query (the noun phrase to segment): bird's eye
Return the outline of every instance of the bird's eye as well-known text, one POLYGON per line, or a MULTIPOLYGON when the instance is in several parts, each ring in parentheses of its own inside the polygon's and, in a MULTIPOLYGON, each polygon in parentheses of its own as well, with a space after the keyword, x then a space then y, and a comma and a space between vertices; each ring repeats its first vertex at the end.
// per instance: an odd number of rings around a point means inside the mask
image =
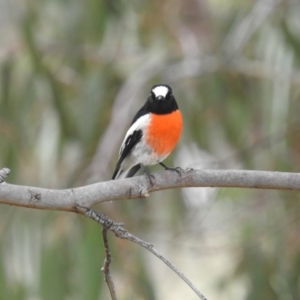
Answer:
POLYGON ((156 97, 153 91, 151 91, 151 95, 153 99, 154 98, 156 97))

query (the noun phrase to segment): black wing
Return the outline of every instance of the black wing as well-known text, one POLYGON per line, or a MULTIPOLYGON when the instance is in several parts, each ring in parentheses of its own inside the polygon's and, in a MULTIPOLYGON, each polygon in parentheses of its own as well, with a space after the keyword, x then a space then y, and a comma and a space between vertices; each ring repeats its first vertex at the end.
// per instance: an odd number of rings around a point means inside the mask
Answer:
POLYGON ((137 130, 127 137, 127 138, 124 142, 124 144, 122 152, 120 153, 120 157, 117 163, 116 168, 113 174, 112 179, 115 179, 118 173, 120 168, 123 161, 135 145, 141 140, 142 136, 142 130, 137 130))
POLYGON ((136 114, 133 119, 131 123, 131 125, 138 119, 143 116, 149 113, 149 109, 148 106, 149 98, 144 105, 144 106, 140 108, 140 109, 136 114))
MULTIPOLYGON (((117 163, 115 170, 113 174, 112 179, 115 179, 118 173, 122 163, 125 158, 136 144, 141 140, 142 136, 142 132, 141 130, 137 130, 132 133, 132 135, 128 136, 128 137, 124 143, 124 146, 122 152, 120 153, 120 157, 117 163)), ((149 113, 148 103, 149 101, 149 97, 145 103, 136 114, 133 119, 130 126, 134 123, 136 122, 136 120, 145 115, 149 113)), ((137 167, 135 172, 137 172, 138 168, 137 167)), ((133 167, 134 168, 137 166, 133 167)))

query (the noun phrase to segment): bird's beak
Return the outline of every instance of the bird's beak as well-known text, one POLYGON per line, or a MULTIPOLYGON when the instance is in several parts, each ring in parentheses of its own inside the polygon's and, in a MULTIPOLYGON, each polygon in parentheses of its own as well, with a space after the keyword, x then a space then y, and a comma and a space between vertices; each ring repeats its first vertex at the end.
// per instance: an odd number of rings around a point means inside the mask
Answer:
POLYGON ((157 99, 159 101, 164 100, 164 97, 162 96, 158 96, 157 99))

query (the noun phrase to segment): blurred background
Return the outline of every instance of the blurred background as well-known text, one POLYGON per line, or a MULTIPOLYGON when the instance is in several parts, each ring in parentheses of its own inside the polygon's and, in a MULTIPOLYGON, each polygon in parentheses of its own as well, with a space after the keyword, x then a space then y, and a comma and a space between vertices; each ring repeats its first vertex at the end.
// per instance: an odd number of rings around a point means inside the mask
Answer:
MULTIPOLYGON (((300 69, 300 2, 296 0, 155 0, 151 1, 67 0, 0 0, 0 166, 12 169, 7 182, 49 188, 69 188, 110 179, 118 157, 119 146, 134 114, 147 98, 152 83, 170 83, 183 114, 184 128, 179 144, 165 163, 171 166, 202 168, 243 169, 300 172, 300 69)), ((287 300, 300 299, 300 205, 299 192, 246 189, 192 188, 157 192, 148 198, 102 204, 94 207, 125 225, 132 233, 152 243, 184 273, 208 299, 287 300)), ((110 299, 100 268, 103 264, 104 252, 99 225, 73 213, 33 210, 1 205, 0 214, 0 299, 44 299, 110 299)), ((109 235, 113 258, 111 269, 119 299, 196 299, 194 293, 160 261, 136 245, 109 235)), ((163 170, 160 166, 151 168, 151 172, 163 170)))

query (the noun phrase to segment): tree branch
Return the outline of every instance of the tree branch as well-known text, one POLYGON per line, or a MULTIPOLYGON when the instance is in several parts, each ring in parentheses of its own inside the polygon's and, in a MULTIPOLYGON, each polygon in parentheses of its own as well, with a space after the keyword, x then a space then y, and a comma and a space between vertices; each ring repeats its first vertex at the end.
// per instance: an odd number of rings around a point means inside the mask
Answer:
POLYGON ((139 176, 127 179, 113 181, 101 182, 95 184, 71 189, 59 190, 45 189, 41 188, 8 184, 3 181, 9 173, 9 169, 2 169, 0 172, 0 203, 20 206, 41 209, 59 210, 76 212, 84 215, 100 223, 103 227, 103 238, 106 249, 106 259, 104 263, 104 271, 111 295, 112 299, 116 299, 115 292, 109 270, 109 265, 111 257, 109 252, 107 236, 107 230, 112 231, 118 237, 129 240, 140 245, 156 256, 166 264, 183 280, 190 286, 200 299, 206 299, 186 277, 172 264, 148 243, 134 236, 125 229, 121 223, 117 223, 100 213, 88 208, 94 204, 108 201, 148 197, 151 192, 167 189, 183 187, 227 187, 250 188, 293 190, 300 190, 300 173, 269 172, 265 171, 211 170, 192 170, 194 169, 181 170, 179 175, 177 172, 167 171, 153 174, 152 180, 151 184, 146 176, 139 176))
POLYGON ((112 300, 117 300, 114 284, 110 273, 110 269, 109 268, 112 260, 108 242, 107 231, 109 228, 110 227, 106 228, 103 225, 102 228, 102 236, 105 250, 106 256, 105 258, 103 267, 101 269, 105 276, 105 280, 107 284, 111 297, 112 300))
MULTIPOLYGON (((81 206, 90 207, 94 204, 109 201, 140 198, 148 197, 150 193, 161 190, 167 189, 187 187, 224 187, 247 188, 269 189, 286 190, 300 190, 300 173, 272 172, 264 171, 224 170, 198 170, 189 169, 181 171, 181 176, 175 172, 167 171, 153 174, 153 186, 151 186, 148 179, 144 176, 138 176, 131 178, 112 181, 101 182, 81 187, 62 190, 46 189, 35 187, 7 184, 0 184, 0 203, 40 209, 68 211, 77 212, 76 207, 81 206)), ((0 176, 7 172, 3 168, 0 172, 0 176)))
MULTIPOLYGON (((95 211, 91 209, 80 206, 78 209, 81 213, 95 221, 103 226, 104 230, 108 230, 112 231, 115 235, 117 237, 128 240, 137 244, 141 246, 149 251, 157 257, 163 262, 181 278, 195 293, 199 299, 203 300, 207 300, 205 296, 196 288, 184 274, 180 271, 168 260, 155 249, 153 245, 135 236, 129 232, 124 228, 122 223, 117 223, 105 215, 95 211)), ((107 282, 109 287, 110 293, 111 291, 112 300, 117 299, 112 297, 116 295, 112 291, 113 285, 111 289, 111 285, 107 282)))

